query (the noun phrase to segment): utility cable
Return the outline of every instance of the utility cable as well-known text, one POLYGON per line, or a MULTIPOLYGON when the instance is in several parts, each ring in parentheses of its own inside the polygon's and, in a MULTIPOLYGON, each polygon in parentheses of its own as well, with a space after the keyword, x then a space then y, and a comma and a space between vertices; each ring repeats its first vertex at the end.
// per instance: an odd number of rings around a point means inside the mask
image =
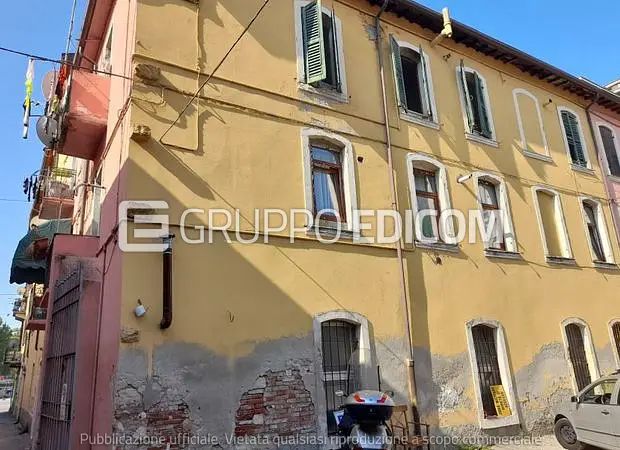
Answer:
POLYGON ((252 19, 219 62, 214 69, 208 76, 204 83, 198 89, 178 115, 177 117, 159 139, 160 143, 164 144, 163 139, 178 122, 182 116, 187 110, 203 89, 209 82, 214 75, 234 49, 238 43, 243 37, 271 0, 264 0, 263 4, 256 13, 252 19))
MULTIPOLYGON (((0 51, 27 57, 35 60, 54 63, 67 66, 72 68, 85 70, 85 68, 75 64, 69 62, 56 59, 49 58, 20 51, 0 46, 0 51)), ((105 71, 94 69, 86 69, 92 72, 121 78, 129 80, 132 80, 132 78, 123 75, 105 71)))

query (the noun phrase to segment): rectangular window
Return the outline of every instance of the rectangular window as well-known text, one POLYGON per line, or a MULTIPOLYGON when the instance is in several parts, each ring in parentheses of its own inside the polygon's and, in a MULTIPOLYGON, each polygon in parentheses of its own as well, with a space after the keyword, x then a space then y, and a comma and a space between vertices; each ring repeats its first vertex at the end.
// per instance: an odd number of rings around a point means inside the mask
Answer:
POLYGON ((585 154, 584 145, 578 119, 576 115, 566 110, 561 110, 560 113, 566 142, 572 163, 578 166, 587 167, 588 163, 585 154))
POLYGON ((422 49, 406 45, 401 45, 395 40, 393 36, 390 36, 390 40, 398 106, 402 109, 405 114, 415 114, 426 120, 432 121, 436 120, 434 117, 431 88, 426 61, 422 49))
POLYGON ((322 323, 321 330, 323 365, 323 376, 326 399, 326 410, 328 429, 329 434, 336 434, 338 430, 335 418, 333 413, 342 406, 344 398, 336 396, 336 391, 353 392, 360 386, 347 386, 349 375, 351 357, 358 347, 357 326, 348 322, 339 320, 331 320, 322 323))
POLYGON ((502 222, 500 215, 501 210, 499 205, 498 196, 498 190, 496 185, 490 182, 483 180, 479 180, 478 185, 480 202, 482 210, 482 216, 486 230, 493 214, 495 218, 494 228, 487 246, 489 248, 501 250, 506 250, 502 222))
POLYGON ((112 72, 112 54, 113 32, 113 28, 111 25, 106 41, 102 56, 100 65, 99 66, 99 70, 106 72, 112 72))
POLYGON ((461 93, 463 98, 465 111, 469 133, 489 139, 494 139, 494 135, 491 124, 490 113, 490 107, 487 101, 486 88, 486 84, 484 80, 478 72, 465 68, 462 61, 459 69, 460 77, 461 93))
POLYGON ((305 82, 316 87, 326 87, 341 92, 339 61, 337 27, 335 15, 323 12, 320 0, 315 0, 301 8, 305 77, 305 82))
POLYGON ((614 176, 620 177, 620 163, 614 137, 612 130, 604 126, 599 126, 599 130, 604 149, 609 170, 610 174, 614 176))
POLYGON ((433 215, 427 215, 422 219, 421 228, 423 237, 429 239, 439 239, 439 221, 440 207, 437 186, 436 172, 415 168, 413 169, 418 214, 422 213, 426 211, 433 212, 433 215))
POLYGON ((327 211, 321 214, 321 219, 325 220, 346 222, 343 192, 341 152, 318 144, 312 143, 311 148, 312 182, 314 211, 315 217, 322 211, 327 210, 332 210, 332 212, 327 211))
POLYGON ((597 212, 591 204, 584 202, 583 206, 588 233, 592 250, 595 256, 595 261, 602 262, 606 261, 605 255, 597 218, 597 212))
POLYGON ((477 367, 479 376, 480 390, 485 419, 498 416, 492 392, 492 386, 503 386, 498 358, 496 338, 496 329, 487 325, 481 324, 472 327, 471 331, 473 340, 477 367))
POLYGON ((619 361, 620 361, 620 321, 618 321, 613 324, 611 328, 613 337, 614 343, 619 361))

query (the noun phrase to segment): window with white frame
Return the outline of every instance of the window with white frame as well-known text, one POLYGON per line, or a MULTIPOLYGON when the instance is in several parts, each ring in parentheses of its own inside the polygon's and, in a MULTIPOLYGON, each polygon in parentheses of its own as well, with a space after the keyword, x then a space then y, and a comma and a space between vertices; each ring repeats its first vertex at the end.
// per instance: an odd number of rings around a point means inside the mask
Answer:
POLYGON ((589 198, 580 198, 580 203, 585 230, 589 241, 592 257, 594 262, 614 264, 613 252, 605 224, 604 215, 599 201, 589 198))
POLYGON ((606 158, 608 173, 613 176, 620 177, 620 160, 618 152, 619 150, 615 133, 613 129, 604 125, 599 125, 598 127, 600 139, 606 158))
POLYGON ((585 321, 577 318, 569 318, 562 322, 562 332, 566 357, 570 367, 573 380, 574 393, 576 393, 580 391, 589 384, 600 377, 595 349, 589 327, 585 321))
POLYGON ((316 372, 319 377, 317 397, 317 419, 321 436, 337 433, 337 428, 334 414, 345 399, 336 395, 336 391, 351 392, 361 389, 366 389, 376 384, 376 367, 370 344, 369 324, 367 319, 360 314, 349 311, 327 311, 314 317, 314 338, 316 353, 316 372))
POLYGON ((335 134, 315 129, 303 129, 301 137, 302 143, 302 153, 304 164, 304 180, 306 209, 313 214, 315 226, 333 228, 354 233, 359 232, 358 220, 354 217, 357 209, 357 198, 355 180, 353 150, 351 142, 335 134))
POLYGON ((447 182, 447 178, 445 166, 439 162, 425 155, 414 153, 410 153, 407 160, 410 187, 411 203, 415 224, 415 236, 417 241, 427 243, 440 243, 455 244, 454 222, 451 217, 442 216, 443 212, 451 209, 447 182))
POLYGON ((398 41, 390 34, 390 41, 397 103, 403 118, 424 124, 438 125, 438 120, 433 91, 431 74, 427 56, 422 49, 406 42, 398 41))
POLYGON ((614 353, 616 360, 617 367, 620 367, 620 318, 614 319, 609 323, 609 329, 611 342, 614 353))
POLYGON ((585 140, 581 124, 580 119, 577 113, 565 107, 558 107, 558 114, 563 133, 566 152, 573 167, 578 168, 591 168, 587 152, 585 140))
POLYGON ((559 193, 552 189, 541 186, 534 186, 532 189, 533 193, 537 217, 545 254, 547 260, 553 262, 557 260, 559 263, 563 259, 572 259, 572 252, 560 198, 559 193))
POLYGON ((330 10, 322 6, 321 0, 296 0, 295 5, 295 16, 297 39, 298 80, 300 87, 315 92, 329 95, 343 101, 347 101, 347 97, 342 34, 342 25, 335 13, 334 9, 330 10))
POLYGON ((499 322, 492 320, 472 320, 466 324, 468 345, 478 409, 479 426, 484 429, 496 428, 519 424, 519 419, 516 407, 516 400, 509 362, 504 330, 499 322), (508 404, 502 401, 506 399, 508 404), (499 409, 498 405, 503 405, 499 409))
POLYGON ((109 29, 107 37, 101 54, 100 61, 98 68, 101 71, 112 73, 112 56, 113 34, 113 26, 111 25, 109 29))
POLYGON ((518 88, 513 90, 513 96, 516 114, 521 140, 521 147, 523 152, 529 156, 535 156, 546 158, 550 158, 546 135, 544 129, 541 109, 538 100, 535 96, 525 89, 518 88))
POLYGON ((485 249, 493 251, 498 251, 517 252, 517 246, 509 204, 506 185, 503 179, 494 175, 478 172, 473 176, 477 189, 477 196, 479 208, 481 212, 484 226, 489 239, 485 240, 485 249))
POLYGON ((457 79, 460 92, 461 102, 464 120, 468 137, 482 139, 483 142, 494 142, 496 139, 488 90, 486 81, 482 75, 477 71, 464 65, 463 60, 457 68, 457 79))

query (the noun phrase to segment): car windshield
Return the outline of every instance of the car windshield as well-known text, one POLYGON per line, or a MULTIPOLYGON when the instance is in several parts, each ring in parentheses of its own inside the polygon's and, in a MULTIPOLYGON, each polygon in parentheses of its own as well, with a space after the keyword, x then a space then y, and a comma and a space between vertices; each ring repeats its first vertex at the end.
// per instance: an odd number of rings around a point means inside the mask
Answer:
POLYGON ((594 404, 611 404, 612 394, 614 393, 616 384, 616 380, 611 379, 607 379, 600 382, 586 391, 581 398, 581 403, 594 404))

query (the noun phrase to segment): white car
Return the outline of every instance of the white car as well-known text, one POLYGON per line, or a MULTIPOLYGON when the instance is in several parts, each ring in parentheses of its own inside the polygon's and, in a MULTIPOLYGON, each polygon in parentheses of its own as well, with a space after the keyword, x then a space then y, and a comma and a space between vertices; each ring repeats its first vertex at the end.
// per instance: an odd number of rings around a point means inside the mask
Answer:
POLYGON ((567 450, 583 450, 589 445, 608 450, 620 450, 620 370, 611 375, 599 379, 582 390, 577 396, 573 396, 570 403, 563 404, 557 409, 554 428, 556 439, 567 450))

